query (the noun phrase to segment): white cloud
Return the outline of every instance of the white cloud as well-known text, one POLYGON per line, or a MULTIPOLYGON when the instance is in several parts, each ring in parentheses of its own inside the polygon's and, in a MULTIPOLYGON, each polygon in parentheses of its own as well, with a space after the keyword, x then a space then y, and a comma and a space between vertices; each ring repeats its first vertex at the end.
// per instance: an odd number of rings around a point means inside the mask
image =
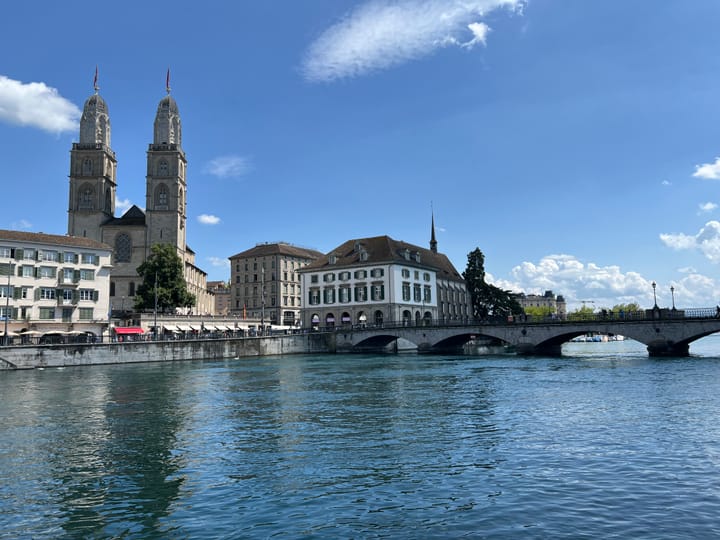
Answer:
POLYGON ((496 280, 489 276, 487 280, 504 289, 531 294, 542 294, 547 290, 552 290, 554 294, 561 294, 568 303, 569 311, 581 306, 582 300, 593 301, 596 308, 611 307, 618 304, 636 302, 642 306, 651 306, 653 302, 651 280, 646 279, 637 272, 623 272, 617 265, 601 266, 594 263, 585 263, 570 255, 546 255, 538 263, 524 262, 512 269, 511 280, 496 280))
POLYGON ((132 202, 128 199, 123 199, 117 200, 117 198, 115 204, 116 212, 120 214, 118 215, 122 215, 132 206, 132 202))
POLYGON ((20 220, 11 224, 11 229, 14 230, 27 230, 32 228, 32 223, 29 221, 25 219, 20 219, 20 220))
POLYGON ((203 224, 210 225, 215 225, 219 223, 221 221, 219 217, 212 215, 206 214, 202 214, 198 216, 198 221, 203 224))
POLYGON ((362 75, 406 62, 429 54, 439 48, 452 45, 468 48, 485 43, 489 28, 486 24, 476 20, 501 7, 521 10, 525 0, 399 0, 390 3, 378 0, 368 0, 339 22, 329 28, 310 46, 303 63, 304 77, 311 81, 329 81, 362 75))
POLYGON ((229 259, 225 258, 213 257, 208 257, 207 259, 213 267, 226 268, 230 269, 230 263, 229 259))
POLYGON ((672 185, 670 181, 668 180, 664 180, 660 183, 664 186, 668 186, 672 185))
POLYGON ((53 133, 59 133, 78 129, 81 112, 76 105, 59 95, 57 89, 48 86, 41 82, 23 83, 0 75, 0 120, 13 124, 35 127, 53 133))
POLYGON ((704 227, 694 236, 681 233, 673 234, 661 234, 660 239, 667 246, 677 250, 698 250, 708 259, 713 262, 720 262, 720 222, 712 220, 706 223, 704 227))
POLYGON ((720 179, 720 157, 715 159, 715 163, 708 163, 701 165, 697 165, 693 177, 705 179, 720 179))
POLYGON ((714 211, 719 206, 716 204, 711 202, 707 202, 699 205, 699 212, 702 213, 708 213, 714 211))
POLYGON ((210 161, 204 168, 204 172, 221 178, 236 177, 246 174, 251 170, 250 162, 248 158, 240 156, 227 155, 218 157, 210 161))

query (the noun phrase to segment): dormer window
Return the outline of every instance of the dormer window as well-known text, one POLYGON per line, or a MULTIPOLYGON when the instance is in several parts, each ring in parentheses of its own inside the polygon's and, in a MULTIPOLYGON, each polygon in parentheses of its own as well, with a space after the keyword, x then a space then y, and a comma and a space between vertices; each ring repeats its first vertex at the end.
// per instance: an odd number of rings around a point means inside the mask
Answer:
POLYGON ((337 257, 335 254, 331 254, 329 257, 328 262, 329 260, 329 264, 334 265, 337 263, 337 257))
POLYGON ((406 260, 410 260, 410 250, 406 248, 403 252, 403 256, 406 260))

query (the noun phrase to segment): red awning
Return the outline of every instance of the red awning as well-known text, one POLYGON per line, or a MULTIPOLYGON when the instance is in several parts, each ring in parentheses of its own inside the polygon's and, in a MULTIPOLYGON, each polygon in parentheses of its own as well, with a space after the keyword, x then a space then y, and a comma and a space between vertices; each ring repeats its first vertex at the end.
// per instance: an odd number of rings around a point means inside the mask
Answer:
POLYGON ((141 327, 115 327, 114 330, 117 335, 125 335, 140 334, 145 333, 141 327))

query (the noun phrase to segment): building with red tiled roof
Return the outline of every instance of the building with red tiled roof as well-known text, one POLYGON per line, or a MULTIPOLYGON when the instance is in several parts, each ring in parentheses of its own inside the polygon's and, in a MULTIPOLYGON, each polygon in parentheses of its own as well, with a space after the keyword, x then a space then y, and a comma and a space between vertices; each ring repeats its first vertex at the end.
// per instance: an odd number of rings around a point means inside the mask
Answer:
POLYGON ((341 325, 386 324, 428 324, 432 321, 464 320, 470 315, 469 297, 464 279, 444 254, 438 253, 433 228, 430 250, 385 236, 348 240, 300 271, 305 302, 302 312, 303 325, 307 327, 329 327, 341 325))

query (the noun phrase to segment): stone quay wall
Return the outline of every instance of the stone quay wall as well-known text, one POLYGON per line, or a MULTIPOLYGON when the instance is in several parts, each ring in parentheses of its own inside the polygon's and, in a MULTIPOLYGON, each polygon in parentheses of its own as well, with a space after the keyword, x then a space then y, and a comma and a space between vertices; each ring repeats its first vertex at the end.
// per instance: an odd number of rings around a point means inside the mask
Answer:
POLYGON ((91 365, 202 360, 236 359, 248 357, 294 354, 325 353, 334 352, 334 336, 330 334, 300 334, 268 337, 215 339, 207 340, 177 340, 152 342, 142 341, 132 341, 112 343, 23 346, 10 346, 0 348, 0 370, 26 369, 91 365))

